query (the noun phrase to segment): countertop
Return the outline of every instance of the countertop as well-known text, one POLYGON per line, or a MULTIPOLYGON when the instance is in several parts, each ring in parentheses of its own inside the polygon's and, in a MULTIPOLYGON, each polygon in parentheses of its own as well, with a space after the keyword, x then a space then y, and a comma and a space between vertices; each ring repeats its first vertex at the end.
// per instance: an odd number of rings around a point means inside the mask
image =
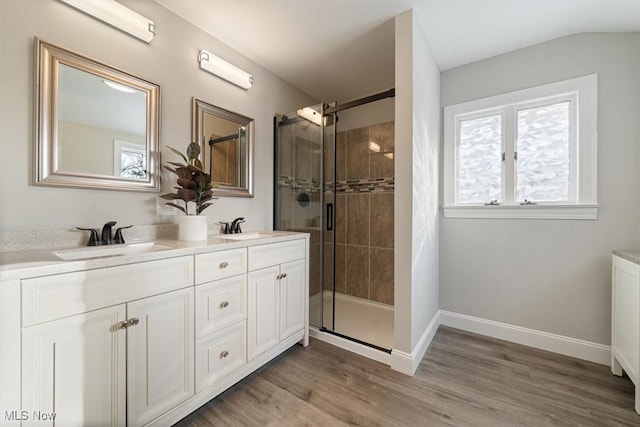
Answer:
POLYGON ((615 255, 634 263, 640 265, 640 251, 628 251, 614 250, 612 255, 615 255))
MULTIPOLYGON (((221 238, 217 235, 210 235, 206 241, 189 242, 174 240, 154 240, 158 244, 163 246, 167 249, 121 255, 105 256, 80 260, 66 261, 59 258, 55 255, 56 249, 30 250, 0 253, 0 281, 6 281, 100 268, 197 254, 270 243, 306 238, 311 236, 307 233, 276 231, 260 231, 270 236, 238 241, 221 238)), ((61 248, 62 252, 70 248, 61 248)), ((133 241, 127 243, 138 243, 133 241)))

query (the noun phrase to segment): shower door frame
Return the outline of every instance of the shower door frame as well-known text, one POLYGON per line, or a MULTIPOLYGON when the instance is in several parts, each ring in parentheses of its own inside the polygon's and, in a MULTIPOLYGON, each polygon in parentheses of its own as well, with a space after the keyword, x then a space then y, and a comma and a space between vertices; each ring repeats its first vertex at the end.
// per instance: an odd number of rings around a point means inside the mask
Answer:
MULTIPOLYGON (((386 91, 341 104, 334 102, 330 104, 322 104, 321 142, 323 153, 326 148, 325 141, 325 116, 333 115, 333 124, 334 128, 332 146, 333 144, 333 154, 332 199, 331 220, 332 230, 328 229, 329 220, 328 215, 326 219, 323 223, 321 234, 322 248, 321 253, 321 300, 322 302, 320 331, 331 334, 350 341, 390 354, 392 349, 385 348, 335 331, 336 307, 336 236, 335 232, 336 228, 337 176, 337 129, 338 117, 336 113, 383 99, 395 97, 395 87, 386 91), (333 238, 331 244, 332 248, 331 252, 332 262, 332 298, 331 321, 332 329, 326 328, 324 320, 324 261, 324 236, 326 231, 334 231, 333 238)), ((325 173, 324 156, 321 167, 321 203, 323 207, 322 212, 328 212, 328 206, 325 202, 325 184, 324 177, 325 173)))
MULTIPOLYGON (((386 91, 341 104, 335 102, 310 105, 311 108, 320 106, 321 119, 320 124, 320 145, 321 149, 319 198, 320 204, 320 249, 319 258, 320 266, 319 270, 320 276, 320 325, 313 325, 323 332, 387 353, 391 353, 391 349, 385 348, 335 331, 336 307, 336 236, 335 232, 336 228, 337 176, 337 133, 338 112, 346 110, 384 99, 395 97, 395 87, 386 91), (325 238, 328 231, 334 231, 331 243, 331 305, 331 328, 326 327, 324 318, 325 264, 328 260, 325 256, 325 238), (333 170, 331 178, 332 188, 332 206, 331 213, 325 195, 327 188, 325 169, 325 154, 328 142, 325 133, 327 127, 327 116, 332 116, 333 136, 331 143, 333 156, 331 160, 333 164, 333 170)), ((280 140, 279 129, 279 119, 276 115, 273 122, 274 128, 274 159, 273 168, 274 190, 273 200, 274 204, 273 229, 278 229, 278 222, 281 215, 278 211, 279 202, 278 193, 278 186, 279 144, 280 140)), ((296 120, 292 124, 299 120, 305 120, 301 118, 296 120)))

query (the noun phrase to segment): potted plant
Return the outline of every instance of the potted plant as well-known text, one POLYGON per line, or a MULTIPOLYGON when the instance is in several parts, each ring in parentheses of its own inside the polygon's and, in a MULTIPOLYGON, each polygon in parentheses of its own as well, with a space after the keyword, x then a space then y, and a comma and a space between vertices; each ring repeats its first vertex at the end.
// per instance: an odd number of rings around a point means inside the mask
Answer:
POLYGON ((187 147, 187 155, 183 155, 180 151, 168 146, 168 148, 181 157, 185 163, 173 162, 168 162, 169 166, 165 165, 164 168, 177 175, 176 193, 169 193, 159 196, 166 200, 170 200, 166 204, 182 211, 185 215, 180 217, 178 236, 180 240, 205 240, 207 236, 207 215, 199 216, 203 211, 213 204, 213 186, 211 182, 211 176, 203 171, 202 164, 198 158, 200 151, 199 145, 194 142, 187 147), (195 210, 189 208, 191 204, 195 204, 195 210), (176 203, 181 199, 185 205, 176 203))

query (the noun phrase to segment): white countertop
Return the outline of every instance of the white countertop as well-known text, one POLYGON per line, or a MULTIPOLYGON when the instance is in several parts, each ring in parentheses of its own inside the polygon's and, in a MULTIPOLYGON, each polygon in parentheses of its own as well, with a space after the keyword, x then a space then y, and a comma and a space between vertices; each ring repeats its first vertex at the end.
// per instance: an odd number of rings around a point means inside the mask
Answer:
MULTIPOLYGON (((66 261, 59 258, 55 255, 56 249, 30 250, 0 253, 0 281, 5 281, 99 268, 184 256, 250 246, 305 238, 309 239, 309 233, 304 233, 277 231, 263 231, 271 236, 238 241, 221 238, 217 235, 210 235, 206 241, 188 242, 173 240, 156 240, 155 242, 167 247, 167 249, 122 255, 106 256, 80 260, 66 261)), ((63 248, 60 250, 67 250, 70 248, 63 248)))
POLYGON ((640 265, 640 251, 628 251, 614 250, 613 253, 615 255, 632 262, 636 264, 640 265))

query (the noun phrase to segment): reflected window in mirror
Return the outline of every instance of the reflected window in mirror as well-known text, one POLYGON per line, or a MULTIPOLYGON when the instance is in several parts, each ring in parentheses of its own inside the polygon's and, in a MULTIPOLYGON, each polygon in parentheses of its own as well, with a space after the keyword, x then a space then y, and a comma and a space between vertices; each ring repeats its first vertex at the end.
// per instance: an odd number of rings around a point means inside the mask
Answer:
POLYGON ((214 191, 217 196, 253 197, 253 119, 220 108, 194 98, 193 103, 193 139, 201 143, 201 160, 206 171, 212 175, 212 181, 217 185, 214 191))
POLYGON ((159 191, 159 86, 153 83, 64 49, 36 39, 38 88, 37 97, 36 185, 87 187, 133 191, 159 191))
POLYGON ((113 162, 114 169, 113 174, 122 178, 139 179, 144 179, 147 174, 146 162, 147 158, 145 147, 143 144, 138 144, 127 141, 114 140, 114 147, 113 151, 114 155, 113 162))

